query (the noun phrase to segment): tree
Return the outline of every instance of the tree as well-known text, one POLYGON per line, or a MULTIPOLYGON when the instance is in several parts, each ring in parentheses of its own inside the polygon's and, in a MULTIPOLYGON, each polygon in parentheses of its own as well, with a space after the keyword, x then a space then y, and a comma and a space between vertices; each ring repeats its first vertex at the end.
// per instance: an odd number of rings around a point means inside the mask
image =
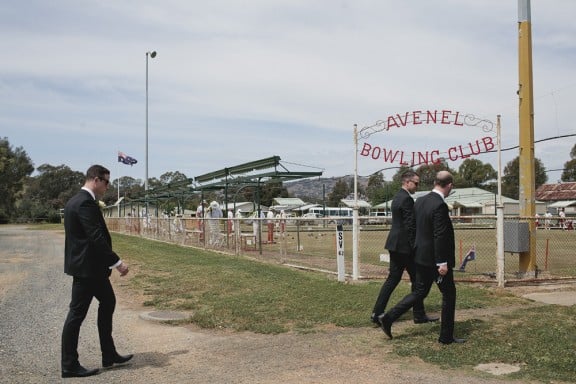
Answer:
POLYGON ((447 171, 454 175, 456 172, 449 167, 447 162, 445 159, 441 159, 438 163, 430 164, 426 165, 426 164, 420 166, 416 170, 420 178, 419 190, 430 190, 433 188, 436 175, 439 171, 447 171))
POLYGON ((379 204, 386 200, 386 186, 382 172, 377 172, 377 173, 370 175, 367 185, 366 192, 366 196, 373 206, 379 204))
MULTIPOLYGON (((504 169, 502 179, 502 194, 514 199, 519 199, 519 183, 520 179, 519 160, 519 156, 507 163, 504 169)), ((537 188, 541 185, 547 182, 548 178, 545 171, 545 168, 542 163, 538 158, 535 158, 535 188, 537 188)))
POLYGON ((348 196, 349 192, 349 188, 348 185, 344 179, 339 179, 335 184, 332 190, 328 196, 328 206, 334 207, 338 207, 340 205, 340 201, 348 196))
MULTIPOLYGON (((260 204, 265 206, 269 206, 273 205, 273 199, 279 197, 288 197, 289 195, 287 189, 283 186, 282 182, 275 181, 262 184, 260 184, 260 188, 259 193, 260 204)), ((246 201, 252 201, 257 204, 256 192, 257 193, 256 187, 248 187, 243 189, 242 195, 246 201)))
POLYGON ((34 170, 33 164, 29 157, 22 147, 12 148, 7 138, 0 138, 0 223, 5 222, 13 218, 16 211, 16 203, 22 194, 24 187, 26 178, 31 175, 34 170))
POLYGON ((184 174, 180 172, 176 171, 172 172, 167 172, 161 175, 160 178, 160 183, 165 186, 176 183, 180 183, 188 181, 188 177, 184 174))
POLYGON ((564 182, 572 182, 576 181, 576 145, 574 145, 570 153, 571 160, 567 161, 564 165, 564 169, 562 174, 561 179, 564 182))
POLYGON ((487 163, 486 164, 479 160, 468 158, 462 162, 455 177, 455 185, 460 188, 469 187, 482 187, 489 181, 497 178, 497 173, 491 165, 487 163))
POLYGON ((37 168, 38 175, 28 180, 26 191, 23 197, 21 207, 19 214, 24 217, 35 218, 39 218, 54 217, 72 196, 77 193, 82 186, 85 180, 85 176, 83 173, 71 170, 67 165, 54 166, 47 164, 43 164, 37 168))

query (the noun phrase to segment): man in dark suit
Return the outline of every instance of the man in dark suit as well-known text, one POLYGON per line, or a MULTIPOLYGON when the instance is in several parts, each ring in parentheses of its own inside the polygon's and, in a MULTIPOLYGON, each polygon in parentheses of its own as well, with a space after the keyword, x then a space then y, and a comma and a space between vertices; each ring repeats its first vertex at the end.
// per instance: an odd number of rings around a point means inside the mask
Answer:
POLYGON ((447 205, 444 200, 450 193, 453 187, 453 177, 448 171, 442 171, 437 174, 432 192, 418 199, 414 206, 416 225, 415 248, 416 279, 413 291, 380 318, 382 328, 388 337, 392 338, 391 327, 393 322, 417 303, 428 295, 431 286, 435 280, 442 295, 442 307, 440 335, 438 341, 443 344, 462 343, 466 340, 453 337, 456 297, 456 289, 453 276, 453 269, 455 265, 455 249, 454 232, 447 205))
POLYGON ((97 322, 101 349, 103 366, 106 368, 129 361, 133 355, 122 356, 117 353, 112 336, 112 320, 116 301, 113 289, 109 280, 112 269, 116 268, 122 277, 128 273, 128 268, 112 249, 111 237, 96 199, 102 197, 108 188, 110 180, 110 171, 100 165, 93 165, 87 170, 85 183, 81 191, 69 200, 64 209, 65 247, 65 261, 64 270, 66 274, 73 276, 72 295, 68 314, 64 324, 62 335, 62 358, 61 363, 62 377, 84 377, 98 374, 98 369, 87 370, 79 364, 77 348, 81 324, 86 316, 93 297, 99 301, 98 316, 97 322))
MULTIPOLYGON (((380 326, 379 318, 384 312, 387 304, 392 293, 399 283, 405 270, 408 272, 413 290, 415 277, 413 249, 415 234, 415 228, 413 211, 414 201, 411 195, 416 192, 419 182, 419 175, 411 170, 402 173, 402 188, 394 197, 391 207, 392 215, 392 226, 387 238, 385 245, 390 254, 389 273, 387 278, 383 284, 373 309, 372 321, 380 326)), ((415 323, 419 324, 438 320, 438 318, 428 317, 425 312, 423 301, 420 300, 413 305, 413 318, 415 323)))

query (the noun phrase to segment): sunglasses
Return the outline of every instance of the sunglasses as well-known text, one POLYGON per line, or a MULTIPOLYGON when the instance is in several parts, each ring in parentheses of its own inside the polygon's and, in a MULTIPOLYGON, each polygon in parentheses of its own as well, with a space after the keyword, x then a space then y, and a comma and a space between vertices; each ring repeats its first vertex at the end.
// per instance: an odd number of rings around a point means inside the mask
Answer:
POLYGON ((110 180, 103 178, 98 177, 98 179, 99 179, 104 182, 105 182, 106 185, 109 185, 110 180))
POLYGON ((409 181, 413 183, 414 183, 415 186, 418 186, 419 184, 420 183, 412 180, 409 181))

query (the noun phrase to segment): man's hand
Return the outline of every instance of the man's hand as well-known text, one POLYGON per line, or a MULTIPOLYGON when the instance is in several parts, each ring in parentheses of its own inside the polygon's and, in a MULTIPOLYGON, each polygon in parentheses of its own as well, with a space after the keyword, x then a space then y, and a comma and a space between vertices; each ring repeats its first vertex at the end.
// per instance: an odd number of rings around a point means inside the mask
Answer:
POLYGON ((438 272, 440 276, 444 276, 446 275, 448 271, 448 267, 447 264, 443 264, 439 266, 438 267, 438 272))
POLYGON ((120 272, 120 276, 125 276, 129 271, 129 269, 127 265, 123 262, 118 266, 115 268, 120 272))

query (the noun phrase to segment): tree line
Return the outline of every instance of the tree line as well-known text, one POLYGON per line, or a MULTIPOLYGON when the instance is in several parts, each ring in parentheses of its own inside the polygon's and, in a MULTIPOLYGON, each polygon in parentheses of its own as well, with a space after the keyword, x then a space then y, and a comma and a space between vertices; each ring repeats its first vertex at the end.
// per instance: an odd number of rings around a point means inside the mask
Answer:
MULTIPOLYGON (((70 197, 74 195, 84 183, 84 172, 73 170, 66 165, 57 165, 43 164, 35 168, 31 159, 22 147, 12 147, 7 138, 0 138, 0 223, 37 220, 41 219, 52 222, 60 222, 60 212, 70 197)), ((421 166, 414 170, 420 175, 420 190, 428 190, 432 188, 435 174, 441 170, 449 170, 455 177, 455 185, 460 188, 469 187, 477 187, 496 192, 496 172, 491 165, 469 157, 455 170, 451 169, 445 160, 437 164, 421 166)), ((369 177, 366 187, 359 186, 359 194, 373 205, 379 204, 390 199, 401 188, 401 175, 407 168, 400 168, 390 181, 385 181, 381 171, 369 177)), ((145 197, 143 180, 125 176, 113 180, 108 191, 102 199, 106 205, 111 205, 117 200, 119 187, 122 196, 128 201, 145 197)), ((252 187, 242 188, 242 198, 246 201, 255 201, 259 198, 261 205, 270 206, 275 197, 290 197, 286 189, 281 182, 265 183, 258 192, 252 187)), ((519 158, 517 157, 505 165, 503 172, 502 191, 505 196, 517 199, 519 194, 519 158)), ((160 201, 162 212, 172 213, 177 209, 193 209, 199 204, 200 195, 183 198, 166 198, 160 201)), ((185 174, 176 171, 165 173, 158 178, 149 178, 149 187, 152 191, 183 183, 189 180, 185 174)), ((349 196, 354 191, 353 184, 340 179, 328 195, 326 205, 331 206, 340 206, 340 200, 349 196)), ((570 159, 565 163, 561 181, 576 181, 576 144, 570 152, 570 159)), ((541 161, 535 159, 536 187, 547 182, 546 170, 541 161)), ((223 197, 221 191, 208 191, 202 198, 221 201, 223 197)))
MULTIPOLYGON (((495 193, 497 192, 497 172, 491 165, 474 158, 468 158, 462 162, 457 170, 451 169, 445 159, 436 164, 423 165, 413 170, 420 175, 419 190, 432 190, 434 179, 437 172, 443 170, 451 172, 454 176, 454 183, 457 188, 477 187, 495 193)), ((360 196, 374 206, 390 200, 401 187, 401 175, 410 167, 400 167, 390 181, 386 181, 381 171, 370 175, 366 187, 358 185, 358 192, 360 196)), ((519 160, 518 156, 504 166, 502 178, 502 195, 514 199, 519 199, 519 183, 520 179, 519 160)), ((353 181, 347 182, 342 178, 335 185, 328 197, 327 206, 338 206, 341 199, 350 197, 354 190, 353 181)), ((576 182, 576 144, 570 152, 570 160, 565 162, 561 180, 565 182, 576 182)), ((546 169, 540 159, 535 158, 535 189, 548 181, 546 169)))

